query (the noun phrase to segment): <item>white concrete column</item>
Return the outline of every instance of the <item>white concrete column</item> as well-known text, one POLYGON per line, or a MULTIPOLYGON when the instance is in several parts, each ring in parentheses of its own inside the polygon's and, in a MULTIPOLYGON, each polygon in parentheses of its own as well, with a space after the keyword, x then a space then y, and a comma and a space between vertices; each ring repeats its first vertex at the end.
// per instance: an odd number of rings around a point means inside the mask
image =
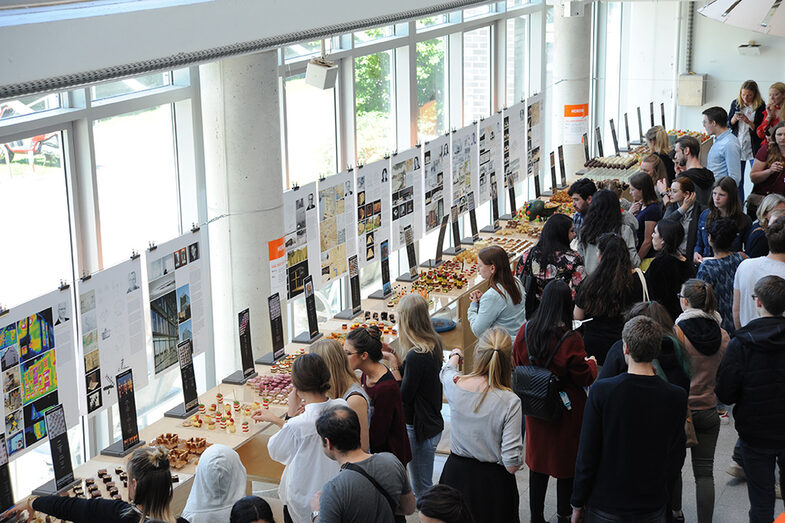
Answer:
POLYGON ((282 176, 279 88, 276 51, 260 53, 227 59, 200 67, 207 194, 209 219, 216 219, 210 224, 211 270, 213 297, 217 380, 239 368, 239 353, 237 313, 246 308, 251 308, 251 334, 255 358, 269 351, 271 344, 267 300, 270 293, 269 264, 267 242, 283 235, 282 176))
MULTIPOLYGON (((583 14, 576 16, 564 16, 569 5, 575 6, 581 2, 561 3, 554 6, 553 95, 553 119, 554 131, 552 135, 554 139, 553 147, 554 151, 558 145, 564 144, 565 165, 568 177, 582 167, 584 162, 583 146, 579 144, 565 144, 564 139, 563 127, 564 119, 564 105, 590 104, 591 66, 591 10, 594 6, 590 3, 583 4, 583 14)), ((542 158, 547 158, 549 151, 545 151, 542 158)))

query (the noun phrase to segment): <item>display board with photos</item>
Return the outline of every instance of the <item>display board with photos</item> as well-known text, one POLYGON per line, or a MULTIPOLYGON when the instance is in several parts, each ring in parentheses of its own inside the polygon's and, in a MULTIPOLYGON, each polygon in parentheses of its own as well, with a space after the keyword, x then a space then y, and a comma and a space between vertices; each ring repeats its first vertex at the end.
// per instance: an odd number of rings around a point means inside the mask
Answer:
POLYGON ((421 146, 391 156, 391 191, 392 207, 391 232, 390 236, 392 249, 396 250, 406 245, 404 230, 408 227, 412 228, 415 240, 422 238, 423 230, 421 206, 414 204, 420 201, 420 192, 422 188, 422 179, 423 171, 421 161, 421 146))
POLYGON ((353 172, 343 172, 323 179, 318 182, 318 198, 320 253, 320 278, 314 278, 314 283, 319 287, 344 275, 347 271, 347 257, 356 253, 356 206, 366 203, 364 198, 355 200, 350 193, 352 185, 353 172))
POLYGON ((503 173, 502 150, 503 143, 502 120, 501 114, 496 114, 481 120, 477 125, 479 138, 479 172, 478 183, 479 205, 489 201, 496 193, 503 173))
POLYGON ((527 176, 539 175, 540 171, 541 149, 543 145, 544 126, 543 115, 543 94, 537 94, 527 99, 526 103, 527 131, 527 176))
POLYGON ((451 205, 456 206, 460 215, 468 211, 469 205, 469 193, 473 192, 477 193, 478 188, 476 183, 479 166, 477 127, 474 123, 461 129, 456 130, 451 133, 451 166, 452 198, 451 205))
POLYGON ((78 402, 79 396, 77 382, 73 293, 72 287, 65 287, 11 309, 0 317, 0 362, 3 399, 0 410, 4 424, 7 455, 12 460, 40 444, 47 436, 44 412, 61 403, 71 407, 66 410, 66 426, 71 427, 79 422, 78 402))
MULTIPOLYGON (((318 231, 319 219, 317 207, 317 186, 316 181, 295 189, 284 192, 283 198, 284 212, 284 241, 286 256, 286 297, 291 299, 301 294, 304 290, 303 283, 306 276, 318 274, 320 268, 319 259, 319 235, 318 231)), ((351 194, 351 181, 344 189, 351 194)), ((274 289, 280 293, 283 289, 274 289)))
POLYGON ((525 138, 526 120, 526 110, 525 103, 521 102, 513 105, 505 109, 503 113, 503 130, 504 142, 503 147, 505 182, 505 189, 511 184, 514 186, 518 184, 521 179, 521 171, 526 159, 526 142, 525 138))
POLYGON ((422 205, 423 211, 424 233, 426 234, 439 228, 445 214, 450 208, 451 183, 450 170, 450 135, 444 135, 426 143, 423 147, 423 196, 422 205))
POLYGON ((355 169, 355 199, 357 223, 357 234, 359 261, 362 267, 380 260, 379 246, 381 242, 389 238, 390 232, 390 207, 391 203, 390 182, 390 166, 388 158, 355 169))
POLYGON ((133 368, 137 377, 137 386, 147 385, 147 371, 146 336, 141 257, 136 257, 113 267, 103 270, 77 283, 79 310, 78 318, 80 338, 77 352, 80 356, 77 366, 80 370, 80 401, 79 406, 81 414, 93 414, 117 402, 114 377, 125 368, 133 368))
POLYGON ((147 269, 149 292, 153 355, 152 366, 156 375, 176 365, 178 361, 177 344, 187 339, 193 339, 194 354, 202 353, 207 346, 206 311, 204 278, 210 277, 202 272, 202 257, 207 254, 202 251, 203 244, 201 230, 195 230, 147 251, 147 269))

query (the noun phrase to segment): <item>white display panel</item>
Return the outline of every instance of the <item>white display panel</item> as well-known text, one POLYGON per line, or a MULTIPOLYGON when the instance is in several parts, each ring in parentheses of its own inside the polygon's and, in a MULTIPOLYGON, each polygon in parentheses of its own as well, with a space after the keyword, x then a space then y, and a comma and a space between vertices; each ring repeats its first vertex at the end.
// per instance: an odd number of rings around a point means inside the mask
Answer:
POLYGON ((427 233, 439 228, 444 215, 450 207, 451 182, 450 169, 450 142, 449 135, 444 135, 424 144, 424 153, 423 198, 422 202, 424 223, 424 232, 427 233))
POLYGON ((526 127, 525 103, 518 103, 504 110, 503 117, 503 124, 504 144, 503 148, 505 176, 505 189, 511 183, 514 185, 518 184, 521 178, 521 171, 526 159, 526 139, 525 137, 526 127))
POLYGON ((347 272, 347 257, 356 254, 356 215, 355 200, 351 195, 347 195, 347 189, 351 190, 353 177, 351 172, 343 172, 318 181, 318 200, 320 247, 320 278, 313 278, 321 282, 320 286, 340 277, 347 272))
POLYGON ((65 406, 66 421, 68 428, 76 425, 79 421, 77 376, 75 350, 75 326, 73 320, 73 288, 67 287, 13 308, 0 317, 0 361, 3 401, 0 405, 0 414, 3 418, 8 457, 12 460, 41 444, 46 438, 44 411, 61 403, 65 406))
POLYGON ((498 188, 503 171, 502 156, 503 137, 502 128, 502 117, 500 113, 481 120, 478 124, 479 146, 479 173, 478 184, 479 204, 485 203, 491 199, 491 188, 494 184, 498 188))
POLYGON ((358 168, 355 173, 355 193, 354 198, 349 197, 347 201, 355 200, 357 224, 356 228, 358 241, 357 250, 361 267, 381 260, 380 244, 390 238, 391 204, 390 162, 388 158, 358 168))
POLYGON ((477 128, 474 123, 461 129, 452 132, 451 136, 452 164, 451 174, 452 184, 452 197, 451 206, 457 206, 459 215, 469 210, 468 194, 474 190, 476 195, 479 189, 477 184, 479 163, 477 134, 477 128))
POLYGON ((317 198, 317 185, 315 181, 297 189, 284 192, 283 198, 284 212, 284 226, 286 257, 286 288, 284 293, 281 289, 273 289, 273 292, 278 291, 290 300, 302 293, 304 289, 303 282, 306 276, 314 275, 314 282, 318 284, 319 264, 319 244, 317 198))
POLYGON ((527 99, 526 103, 527 109, 527 176, 539 175, 540 171, 540 161, 542 153, 541 149, 544 130, 543 112, 543 94, 537 94, 527 99))
POLYGON ((391 244, 393 252, 406 245, 404 231, 407 226, 412 227, 414 241, 421 239, 423 234, 422 206, 414 202, 421 202, 422 179, 423 173, 421 162, 422 147, 418 147, 393 155, 391 161, 391 185, 392 199, 391 244))
POLYGON ((92 414, 114 404, 118 399, 114 384, 116 375, 125 369, 132 368, 136 385, 143 388, 148 382, 148 373, 146 347, 146 335, 141 256, 92 275, 89 279, 78 282, 79 310, 78 316, 80 340, 78 353, 80 357, 77 363, 80 379, 80 401, 79 406, 81 414, 92 414))
POLYGON ((208 254, 204 252, 201 231, 197 230, 158 246, 147 253, 147 270, 153 352, 152 368, 156 374, 178 364, 177 344, 187 339, 193 339, 193 350, 196 355, 203 352, 209 343, 205 319, 205 310, 208 304, 204 302, 203 280, 210 276, 202 273, 202 257, 208 254))

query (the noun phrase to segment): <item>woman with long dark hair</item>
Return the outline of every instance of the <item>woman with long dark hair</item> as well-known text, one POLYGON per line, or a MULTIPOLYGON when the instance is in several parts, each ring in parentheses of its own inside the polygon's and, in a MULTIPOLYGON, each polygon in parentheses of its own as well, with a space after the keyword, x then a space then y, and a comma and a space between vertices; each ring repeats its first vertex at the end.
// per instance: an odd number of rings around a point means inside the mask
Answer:
POLYGON ((657 301, 664 306, 673 320, 681 313, 678 296, 682 284, 691 276, 692 270, 691 262, 678 251, 684 235, 684 231, 682 226, 679 222, 671 220, 661 220, 656 226, 652 236, 654 248, 657 254, 645 274, 651 300, 657 301))
POLYGON ((468 318, 471 329, 475 336, 479 338, 486 330, 494 326, 504 328, 511 337, 515 336, 525 320, 525 309, 523 285, 512 273, 507 253, 499 246, 490 246, 479 250, 478 255, 478 272, 482 278, 489 281, 489 289, 485 292, 477 290, 471 292, 470 297, 471 303, 468 310, 468 318))
POLYGON ((629 211, 635 216, 638 222, 637 239, 638 256, 642 262, 651 256, 652 235, 655 225, 662 217, 662 209, 651 178, 647 173, 641 171, 630 177, 630 189, 634 202, 629 211))
POLYGON ((544 504, 549 476, 557 479, 557 514, 560 521, 568 521, 571 513, 570 500, 586 396, 584 388, 592 384, 597 375, 597 363, 595 358, 586 355, 582 337, 572 329, 573 299, 569 286, 561 280, 554 280, 546 285, 542 298, 542 303, 533 317, 520 329, 513 346, 513 354, 516 365, 531 365, 533 361, 542 366, 552 357, 549 370, 560 378, 564 392, 569 398, 571 409, 565 409, 560 420, 553 422, 526 415, 526 462, 530 470, 530 502, 531 522, 544 523, 544 504))
POLYGON ((644 276, 634 269, 630 259, 628 246, 618 234, 607 233, 600 236, 597 242, 599 262, 596 270, 588 276, 579 289, 576 299, 574 314, 576 320, 592 319, 583 325, 584 333, 584 345, 588 354, 595 356, 599 365, 603 365, 608 350, 613 343, 620 339, 624 323, 623 315, 633 304, 644 299, 644 276))
POLYGON ((544 288, 551 281, 558 279, 568 284, 574 296, 577 288, 585 278, 585 272, 582 257, 575 251, 570 248, 570 243, 575 236, 573 221, 570 217, 564 214, 553 214, 546 222, 542 230, 537 244, 523 254, 517 263, 515 272, 517 277, 523 281, 526 289, 526 317, 531 317, 539 305, 544 288), (530 278, 533 285, 526 285, 530 278))
POLYGON ((751 226, 751 219, 743 213, 738 197, 738 189, 734 180, 729 177, 723 177, 716 181, 713 186, 708 208, 704 210, 699 219, 699 231, 693 257, 694 264, 700 264, 704 257, 713 256, 708 240, 708 234, 713 221, 720 218, 729 218, 735 221, 739 230, 739 234, 733 242, 733 251, 742 251, 742 239, 746 237, 751 226))
POLYGON ((785 122, 781 122, 772 129, 773 143, 764 142, 758 151, 750 173, 750 178, 754 185, 751 193, 747 199, 747 211, 750 216, 755 217, 757 208, 768 194, 779 194, 785 196, 785 122))
POLYGON ((592 197, 588 212, 580 229, 578 237, 578 253, 583 257, 586 274, 591 274, 598 266, 597 254, 599 237, 605 233, 616 233, 626 244, 631 265, 636 268, 640 263, 637 251, 636 238, 632 228, 627 226, 623 219, 618 196, 609 190, 599 190, 592 197))

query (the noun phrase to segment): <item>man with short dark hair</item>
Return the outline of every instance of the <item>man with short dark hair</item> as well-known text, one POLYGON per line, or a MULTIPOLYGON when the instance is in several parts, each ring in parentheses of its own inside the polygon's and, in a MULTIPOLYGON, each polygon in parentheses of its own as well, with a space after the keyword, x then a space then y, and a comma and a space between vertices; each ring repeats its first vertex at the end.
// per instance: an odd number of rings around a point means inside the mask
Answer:
POLYGON ((728 346, 718 373, 716 392, 720 401, 727 404, 735 404, 733 411, 744 472, 746 476, 750 502, 749 519, 751 523, 770 522, 774 519, 775 497, 775 464, 780 463, 779 484, 782 490, 784 478, 782 466, 785 462, 785 316, 785 279, 775 275, 768 275, 759 279, 755 284, 752 296, 755 302, 759 317, 752 320, 736 332, 728 346))
POLYGON ((733 312, 733 317, 736 329, 746 326, 751 321, 757 317, 757 307, 753 295, 753 288, 759 279, 767 275, 776 275, 785 278, 785 211, 775 211, 770 215, 768 225, 765 233, 769 247, 769 253, 766 257, 750 258, 742 261, 736 271, 734 279, 733 312))
POLYGON ((689 177, 693 182, 698 203, 705 208, 708 204, 711 194, 711 188, 714 182, 714 174, 709 170, 704 168, 700 161, 701 144, 695 137, 686 135, 680 137, 675 141, 674 150, 674 161, 683 169, 679 175, 689 177))
POLYGON ((312 503, 312 521, 323 523, 352 523, 379 522, 392 523, 415 511, 415 499, 404 467, 393 454, 384 452, 371 455, 362 450, 360 440, 360 424, 356 413, 348 407, 338 406, 324 411, 316 422, 316 429, 321 439, 325 455, 339 463, 341 469, 338 475, 326 483, 316 495, 312 503))
POLYGON ((587 212, 593 195, 597 192, 597 188, 594 182, 588 178, 581 178, 573 183, 568 190, 568 194, 572 197, 573 206, 576 211, 575 215, 573 216, 574 230, 577 235, 587 212))
POLYGON ((741 182, 741 148, 738 139, 727 126, 728 118, 724 108, 716 106, 703 110, 703 125, 707 133, 715 136, 715 140, 709 152, 707 159, 708 167, 714 174, 716 180, 728 176, 732 178, 738 186, 741 182))
POLYGON ((662 328, 651 318, 639 316, 627 321, 622 333, 623 349, 628 366, 627 373, 596 381, 588 397, 582 427, 571 503, 573 507, 572 522, 581 522, 586 516, 591 521, 626 521, 665 522, 669 498, 668 485, 679 476, 686 453, 684 425, 687 406, 687 393, 681 388, 670 384, 657 376, 652 362, 660 353, 662 328))

